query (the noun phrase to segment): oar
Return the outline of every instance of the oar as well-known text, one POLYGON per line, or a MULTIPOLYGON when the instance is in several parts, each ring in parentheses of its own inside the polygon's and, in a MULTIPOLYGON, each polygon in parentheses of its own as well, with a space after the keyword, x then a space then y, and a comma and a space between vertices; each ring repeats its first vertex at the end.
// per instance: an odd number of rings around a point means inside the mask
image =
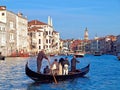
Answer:
MULTIPOLYGON (((52 75, 54 79, 55 84, 57 84, 57 81, 53 73, 52 74, 52 75)), ((50 67, 50 61, 48 59, 49 65, 50 67)))

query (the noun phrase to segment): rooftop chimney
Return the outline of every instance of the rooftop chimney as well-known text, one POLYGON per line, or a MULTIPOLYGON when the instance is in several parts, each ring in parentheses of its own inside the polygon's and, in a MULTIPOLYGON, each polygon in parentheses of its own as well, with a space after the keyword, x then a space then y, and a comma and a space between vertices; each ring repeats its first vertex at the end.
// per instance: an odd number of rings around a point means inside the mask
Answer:
POLYGON ((18 13, 17 15, 21 17, 23 14, 19 12, 18 13))

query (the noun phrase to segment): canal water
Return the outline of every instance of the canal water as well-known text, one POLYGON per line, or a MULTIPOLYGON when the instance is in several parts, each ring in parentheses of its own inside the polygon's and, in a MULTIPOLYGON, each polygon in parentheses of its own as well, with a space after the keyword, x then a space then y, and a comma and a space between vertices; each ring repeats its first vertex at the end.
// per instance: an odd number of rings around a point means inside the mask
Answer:
MULTIPOLYGON (((15 58, 9 57, 8 59, 7 57, 5 61, 0 61, 0 90, 120 90, 120 62, 115 56, 111 55, 94 56, 92 55, 85 55, 85 57, 77 59, 81 62, 77 64, 77 68, 81 68, 85 66, 89 63, 90 63, 90 71, 85 77, 79 78, 72 80, 60 82, 57 85, 53 83, 48 84, 44 84, 36 83, 28 77, 26 76, 25 71, 25 65, 28 60, 29 62, 29 66, 32 70, 36 71, 36 57, 26 58, 18 58, 20 57, 15 58)), ((55 58, 59 59, 61 57, 66 57, 64 56, 58 56, 56 57, 49 57, 51 61, 52 62, 55 58)), ((44 60, 43 62, 42 69, 48 64, 47 60, 44 60)), ((69 60, 71 60, 72 56, 68 56, 69 60)))

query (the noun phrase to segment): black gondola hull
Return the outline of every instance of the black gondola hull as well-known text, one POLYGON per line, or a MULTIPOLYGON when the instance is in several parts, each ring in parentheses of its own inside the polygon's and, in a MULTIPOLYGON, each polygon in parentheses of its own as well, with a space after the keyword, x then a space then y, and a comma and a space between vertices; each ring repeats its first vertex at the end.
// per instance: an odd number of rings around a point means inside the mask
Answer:
MULTIPOLYGON (((28 64, 26 64, 25 71, 27 76, 29 77, 36 82, 45 83, 50 83, 54 82, 54 78, 53 75, 50 75, 40 74, 29 69, 28 64)), ((55 75, 56 80, 59 81, 63 81, 76 78, 81 77, 82 77, 88 73, 89 71, 89 66, 91 65, 86 66, 86 67, 79 70, 77 70, 73 75, 72 73, 67 75, 55 75)))
POLYGON ((4 56, 0 56, 0 60, 5 60, 5 57, 4 56))

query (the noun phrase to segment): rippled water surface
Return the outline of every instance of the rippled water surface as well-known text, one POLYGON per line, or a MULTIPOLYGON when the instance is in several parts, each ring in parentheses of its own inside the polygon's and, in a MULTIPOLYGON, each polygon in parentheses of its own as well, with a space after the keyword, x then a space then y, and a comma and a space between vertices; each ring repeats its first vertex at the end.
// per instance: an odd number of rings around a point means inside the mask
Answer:
MULTIPOLYGON (((53 83, 47 84, 42 84, 36 83, 32 80, 26 76, 25 71, 25 65, 28 60, 29 62, 29 66, 32 70, 36 71, 36 57, 26 58, 6 58, 6 60, 4 61, 0 61, 0 90, 120 90, 120 62, 115 56, 109 55, 97 56, 89 55, 85 55, 85 57, 83 58, 79 58, 80 64, 77 64, 77 68, 80 68, 85 66, 89 63, 91 64, 90 68, 90 72, 84 77, 83 78, 79 78, 72 80, 61 82, 60 81, 57 85, 53 83)), ((46 59, 45 61, 44 59, 42 67, 44 68, 48 63, 46 59)), ((51 62, 56 58, 60 59, 59 55, 58 57, 51 57, 51 62)), ((69 60, 73 57, 69 56, 69 60)), ((63 57, 65 57, 64 55, 63 57)))

